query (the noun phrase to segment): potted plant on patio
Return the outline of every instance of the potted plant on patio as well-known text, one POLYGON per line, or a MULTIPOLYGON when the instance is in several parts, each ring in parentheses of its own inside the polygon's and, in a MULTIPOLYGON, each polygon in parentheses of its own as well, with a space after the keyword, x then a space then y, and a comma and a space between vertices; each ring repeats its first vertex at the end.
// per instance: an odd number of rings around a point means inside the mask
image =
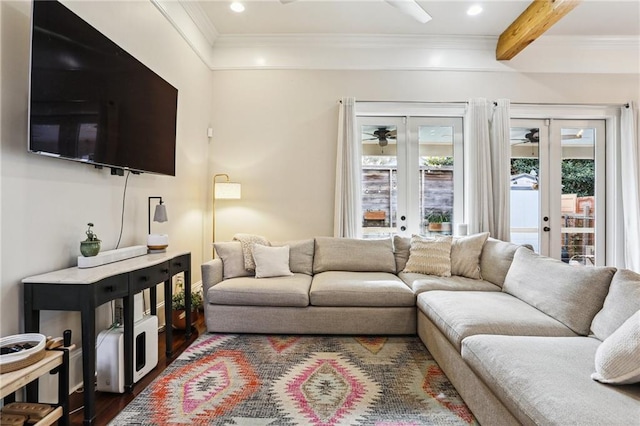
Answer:
POLYGON ((428 230, 432 232, 451 233, 451 224, 450 220, 451 216, 450 212, 442 210, 431 210, 425 217, 428 223, 428 230))
MULTIPOLYGON (((176 291, 172 297, 172 327, 175 329, 182 330, 186 329, 185 291, 181 277, 178 277, 176 284, 176 291)), ((198 319, 199 311, 203 306, 203 298, 201 292, 191 292, 191 320, 192 326, 198 319)))

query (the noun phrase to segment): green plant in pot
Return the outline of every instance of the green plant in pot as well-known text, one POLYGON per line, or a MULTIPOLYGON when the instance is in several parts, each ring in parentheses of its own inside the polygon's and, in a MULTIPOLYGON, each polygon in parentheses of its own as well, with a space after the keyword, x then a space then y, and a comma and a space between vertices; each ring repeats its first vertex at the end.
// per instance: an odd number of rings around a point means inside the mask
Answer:
POLYGON ((97 235, 93 232, 92 227, 95 225, 92 223, 88 223, 88 228, 86 232, 85 232, 87 236, 86 240, 80 242, 80 251, 83 257, 90 257, 95 256, 99 253, 100 249, 101 240, 99 240, 97 235))
MULTIPOLYGON (((173 328, 182 330, 186 328, 185 292, 183 281, 179 278, 176 283, 176 291, 172 297, 172 324, 173 328)), ((193 325, 197 321, 199 310, 203 308, 203 298, 201 292, 191 292, 191 321, 193 325)))
POLYGON ((432 210, 425 217, 428 223, 428 227, 429 231, 438 232, 444 232, 451 231, 450 214, 448 211, 432 210))

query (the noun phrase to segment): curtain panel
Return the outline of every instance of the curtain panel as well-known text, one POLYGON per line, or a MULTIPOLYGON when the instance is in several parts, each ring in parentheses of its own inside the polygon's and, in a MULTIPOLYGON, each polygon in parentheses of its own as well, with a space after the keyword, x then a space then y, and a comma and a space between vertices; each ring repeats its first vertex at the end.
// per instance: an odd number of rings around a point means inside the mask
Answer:
POLYGON ((334 224, 334 237, 361 238, 362 234, 361 228, 362 208, 361 185, 361 144, 358 137, 356 118, 356 98, 346 97, 341 100, 339 111, 335 191, 334 224))
POLYGON ((510 241, 510 123, 510 100, 501 99, 494 103, 482 98, 469 100, 465 118, 465 216, 470 234, 489 231, 492 237, 506 241, 510 241))
POLYGON ((638 149, 638 128, 636 106, 631 102, 626 106, 621 107, 621 132, 620 161, 622 202, 625 256, 625 268, 640 272, 640 179, 638 169, 640 165, 640 159, 638 149))

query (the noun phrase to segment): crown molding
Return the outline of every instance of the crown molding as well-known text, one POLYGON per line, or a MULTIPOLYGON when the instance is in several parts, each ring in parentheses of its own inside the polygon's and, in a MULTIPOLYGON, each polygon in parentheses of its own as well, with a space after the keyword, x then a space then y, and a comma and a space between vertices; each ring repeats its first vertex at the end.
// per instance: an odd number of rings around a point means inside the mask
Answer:
POLYGON ((188 44, 191 48, 207 66, 211 67, 211 60, 213 44, 209 41, 202 31, 196 24, 193 17, 188 13, 181 3, 171 0, 150 0, 153 5, 157 8, 188 44))
POLYGON ((268 69, 344 70, 434 70, 457 71, 493 71, 539 73, 611 73, 640 74, 640 37, 630 36, 541 36, 511 61, 496 61, 495 54, 498 37, 474 36, 317 34, 290 34, 282 35, 262 34, 240 35, 220 35, 197 3, 181 0, 149 0, 159 9, 206 65, 213 70, 268 69))
POLYGON ((297 34, 275 35, 254 34, 252 35, 223 35, 218 38, 215 47, 236 48, 271 47, 336 48, 360 48, 364 49, 393 48, 419 48, 442 49, 478 50, 494 49, 497 41, 497 37, 479 36, 440 36, 426 35, 422 36, 408 35, 388 35, 334 34, 297 34))
POLYGON ((198 2, 179 0, 178 1, 203 35, 207 40, 211 46, 213 46, 219 35, 218 31, 210 19, 208 19, 206 14, 198 2))

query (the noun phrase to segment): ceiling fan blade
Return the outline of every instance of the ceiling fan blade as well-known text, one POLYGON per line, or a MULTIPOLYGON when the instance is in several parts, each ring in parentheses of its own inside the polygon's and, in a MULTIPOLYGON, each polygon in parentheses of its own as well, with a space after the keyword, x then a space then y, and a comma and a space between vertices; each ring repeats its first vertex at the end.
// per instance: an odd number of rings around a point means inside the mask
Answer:
POLYGON ((414 0, 384 0, 394 7, 395 7, 404 13, 412 17, 421 23, 425 23, 429 22, 433 18, 414 0))

